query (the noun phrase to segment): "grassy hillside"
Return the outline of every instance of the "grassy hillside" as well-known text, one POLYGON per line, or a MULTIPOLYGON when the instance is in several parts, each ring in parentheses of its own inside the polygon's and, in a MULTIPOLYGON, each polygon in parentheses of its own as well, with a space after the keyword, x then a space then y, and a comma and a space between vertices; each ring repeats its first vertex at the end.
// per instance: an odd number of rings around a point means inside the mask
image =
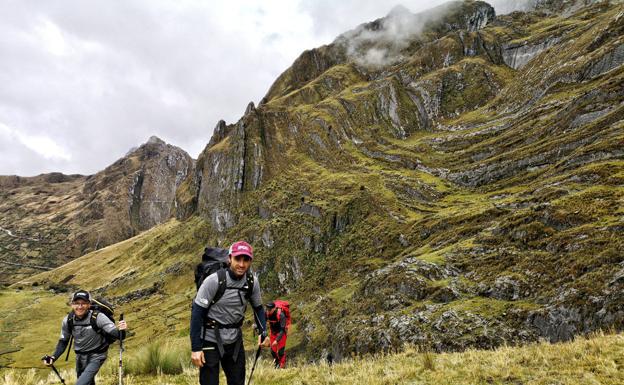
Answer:
MULTIPOLYGON (((273 385, 368 384, 372 385, 393 384, 471 384, 564 384, 568 385, 583 384, 620 385, 624 380, 624 335, 597 335, 567 343, 553 344, 541 343, 518 348, 502 347, 492 351, 468 351, 461 353, 423 353, 411 347, 401 354, 391 354, 375 357, 352 358, 328 367, 327 363, 301 365, 283 370, 274 370, 271 366, 266 353, 259 361, 254 374, 252 383, 258 385, 273 385)), ((129 385, 150 384, 168 385, 197 384, 197 370, 186 366, 182 373, 177 375, 127 375, 125 383, 129 385)), ((59 381, 45 370, 27 371, 8 370, 0 371, 0 381, 5 385, 36 385, 53 384, 59 381), (47 380, 38 379, 47 375, 47 380)), ((98 384, 109 385, 117 384, 115 366, 117 357, 114 349, 98 380, 98 384)), ((75 377, 70 370, 62 372, 64 377, 71 380, 75 377)), ((251 361, 248 359, 247 370, 249 375, 251 361)))
MULTIPOLYGON (((268 99, 256 108, 251 104, 238 124, 219 124, 215 135, 177 194, 184 222, 173 220, 128 240, 91 253, 50 272, 32 276, 2 293, 1 338, 11 352, 0 356, 14 367, 34 365, 42 352, 51 352, 69 291, 82 286, 115 302, 135 332, 127 343, 136 348, 154 343, 183 343, 188 337, 189 304, 194 294, 192 269, 205 245, 225 245, 242 238, 256 247, 255 266, 268 299, 278 295, 293 302, 294 329, 289 344, 290 353, 302 360, 317 360, 331 352, 338 358, 400 350, 411 345, 433 351, 449 351, 525 344, 545 338, 555 343, 606 328, 624 330, 624 142, 624 55, 624 4, 601 2, 565 14, 515 13, 501 17, 481 30, 464 29, 463 17, 438 32, 415 38, 401 53, 401 59, 384 68, 365 68, 350 60, 336 45, 306 52, 295 67, 323 64, 299 79, 293 69, 280 78, 268 99), (532 59, 514 69, 504 60, 530 52, 532 59)), ((460 8, 470 15, 485 5, 469 0, 460 8)))
MULTIPOLYGON (((209 225, 198 217, 185 222, 171 221, 127 240, 86 255, 50 272, 42 273, 16 285, 12 289, 0 290, 0 339, 1 345, 0 366, 9 365, 22 368, 36 366, 40 357, 53 351, 60 332, 61 319, 70 309, 68 304, 71 291, 81 288, 89 290, 96 296, 100 295, 116 304, 116 314, 123 313, 132 331, 127 343, 130 350, 134 350, 151 342, 178 341, 188 342, 191 301, 195 294, 194 278, 193 274, 195 265, 200 261, 205 243, 201 241, 209 230, 209 225)), ((246 322, 247 339, 251 342, 251 318, 246 322)), ((73 365, 59 362, 61 368, 73 365)))
POLYGON ((83 204, 80 198, 80 193, 86 177, 77 176, 73 177, 61 176, 54 179, 52 174, 47 178, 21 178, 27 181, 9 183, 10 178, 0 176, 0 210, 2 214, 0 220, 0 265, 3 269, 0 273, 0 284, 12 283, 42 270, 32 266, 52 268, 60 265, 82 254, 72 250, 75 240, 70 235, 79 226, 78 215, 79 209, 83 204), (58 256, 57 260, 49 257, 58 256), (65 242, 57 242, 61 238, 65 242))

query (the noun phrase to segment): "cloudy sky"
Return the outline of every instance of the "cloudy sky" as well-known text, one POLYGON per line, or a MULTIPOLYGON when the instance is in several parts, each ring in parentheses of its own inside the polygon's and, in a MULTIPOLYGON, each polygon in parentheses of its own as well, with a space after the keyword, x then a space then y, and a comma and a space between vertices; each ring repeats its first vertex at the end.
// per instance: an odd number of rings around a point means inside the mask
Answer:
MULTIPOLYGON (((153 135, 182 148, 195 159, 209 140, 216 122, 222 118, 229 124, 237 121, 250 101, 258 103, 278 75, 291 65, 303 50, 330 43, 340 34, 361 24, 386 15, 396 5, 383 0, 265 0, 260 2, 236 0, 217 1, 83 0, 0 0, 0 174, 29 176, 54 171, 69 173, 92 174, 112 163, 132 148, 145 142, 153 135)), ((400 3, 415 12, 441 4, 446 0, 405 0, 400 3)), ((497 0, 505 9, 497 7, 497 11, 509 11, 510 1, 497 0)), ((522 2, 511 0, 516 8, 522 2)))

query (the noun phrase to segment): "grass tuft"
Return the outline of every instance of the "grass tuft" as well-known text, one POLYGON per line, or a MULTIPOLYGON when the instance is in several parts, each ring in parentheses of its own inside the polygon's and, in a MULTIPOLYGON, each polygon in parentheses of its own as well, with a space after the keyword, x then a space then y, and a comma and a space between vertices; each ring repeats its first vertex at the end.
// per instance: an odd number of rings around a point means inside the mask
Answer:
POLYGON ((185 368, 189 366, 188 358, 190 357, 187 349, 179 345, 167 344, 162 345, 157 342, 152 342, 140 349, 136 356, 129 358, 126 367, 126 372, 130 374, 139 375, 157 375, 166 374, 175 375, 183 373, 185 368))

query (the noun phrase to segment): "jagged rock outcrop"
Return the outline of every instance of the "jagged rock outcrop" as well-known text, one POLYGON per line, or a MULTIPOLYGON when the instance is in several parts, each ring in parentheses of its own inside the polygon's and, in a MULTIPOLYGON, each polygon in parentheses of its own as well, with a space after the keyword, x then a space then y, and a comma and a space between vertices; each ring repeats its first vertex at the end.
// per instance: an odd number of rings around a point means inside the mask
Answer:
POLYGON ((210 142, 204 151, 199 156, 194 176, 190 183, 189 191, 194 195, 190 199, 196 206, 196 213, 209 219, 216 230, 221 232, 235 225, 239 220, 235 214, 241 201, 241 192, 256 190, 260 185, 265 173, 266 151, 272 150, 271 139, 263 116, 259 114, 254 104, 250 103, 247 107, 244 115, 235 125, 227 126, 224 121, 219 122, 210 142))
POLYGON ((314 311, 299 322, 305 345, 334 352, 336 356, 394 349, 407 342, 438 350, 460 350, 470 347, 490 348, 506 343, 522 343, 544 338, 556 341, 607 326, 621 327, 623 314, 615 310, 623 297, 601 286, 618 264, 615 217, 607 220, 606 234, 594 231, 602 214, 597 198, 613 209, 618 198, 611 188, 623 178, 610 173, 621 169, 622 151, 617 144, 621 134, 622 102, 620 6, 596 4, 548 20, 543 3, 535 13, 513 13, 496 19, 494 10, 485 3, 470 1, 446 6, 422 17, 397 7, 388 16, 345 33, 328 46, 306 52, 277 80, 259 106, 248 106, 244 117, 232 126, 221 123, 199 161, 195 179, 197 212, 209 219, 220 240, 243 234, 256 243, 261 260, 259 270, 267 289, 300 298, 314 311), (603 241, 610 247, 590 264, 582 259, 603 241), (586 296, 561 296, 563 287, 573 287, 586 296), (577 213, 576 201, 595 207, 592 212, 577 213), (390 39, 385 32, 391 24, 403 33, 390 39), (601 283, 589 290, 590 274, 599 274, 601 283), (328 333, 338 336, 334 345, 322 338, 328 333), (564 273, 556 264, 574 260, 564 273), (597 193, 589 189, 598 181, 604 184, 597 193), (339 272, 348 271, 357 278, 346 279, 339 272))
POLYGON ((520 69, 541 52, 558 43, 560 39, 556 38, 549 38, 541 42, 535 43, 530 43, 525 42, 521 43, 516 43, 503 46, 503 58, 506 64, 512 68, 517 70, 520 69))
POLYGON ((168 144, 156 137, 151 137, 147 142, 141 146, 102 171, 88 178, 83 189, 83 193, 89 202, 88 207, 93 208, 93 215, 98 215, 96 207, 100 207, 100 202, 107 201, 107 208, 116 207, 120 225, 130 226, 132 234, 148 229, 157 224, 162 223, 175 215, 175 192, 193 168, 193 161, 187 153, 177 147, 168 144))
POLYGON ((0 206, 3 216, 0 225, 11 233, 0 232, 0 262, 6 262, 0 282, 9 283, 34 272, 31 268, 16 268, 15 263, 55 267, 85 253, 121 241, 168 220, 175 215, 175 193, 194 166, 194 162, 186 152, 153 136, 145 143, 97 174, 86 176, 52 173, 30 178, 11 176, 0 177, 2 202, 0 206))

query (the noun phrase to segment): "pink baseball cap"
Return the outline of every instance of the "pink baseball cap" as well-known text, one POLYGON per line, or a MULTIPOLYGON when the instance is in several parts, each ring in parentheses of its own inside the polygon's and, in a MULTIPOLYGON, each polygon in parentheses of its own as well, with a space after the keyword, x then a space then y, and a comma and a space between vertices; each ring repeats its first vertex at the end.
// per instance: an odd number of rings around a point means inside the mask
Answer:
POLYGON ((244 241, 237 241, 231 245, 229 250, 229 254, 233 257, 240 255, 246 255, 253 259, 253 249, 251 245, 244 241))

